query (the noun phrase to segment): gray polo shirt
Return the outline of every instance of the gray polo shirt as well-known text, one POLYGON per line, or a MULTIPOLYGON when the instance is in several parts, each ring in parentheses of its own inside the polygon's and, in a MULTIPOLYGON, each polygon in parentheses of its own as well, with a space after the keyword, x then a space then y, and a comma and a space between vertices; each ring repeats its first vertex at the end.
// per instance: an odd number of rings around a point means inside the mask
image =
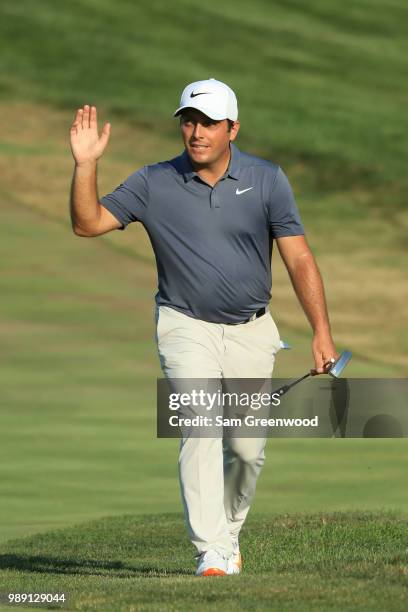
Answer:
POLYGON ((120 222, 123 230, 130 222, 140 221, 148 232, 156 258, 158 277, 157 304, 168 306, 195 318, 218 323, 236 323, 248 318, 259 309, 267 306, 271 296, 271 258, 273 238, 305 234, 289 182, 279 166, 243 152, 231 144, 231 161, 225 174, 213 188, 203 181, 194 170, 186 152, 171 160, 144 167, 131 175, 111 193, 99 200, 120 222))

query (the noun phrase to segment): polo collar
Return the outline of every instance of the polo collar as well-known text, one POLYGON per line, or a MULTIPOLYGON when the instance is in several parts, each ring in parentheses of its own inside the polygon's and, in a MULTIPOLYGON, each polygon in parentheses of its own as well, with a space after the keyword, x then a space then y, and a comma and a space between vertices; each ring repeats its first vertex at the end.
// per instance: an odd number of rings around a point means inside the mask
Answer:
POLYGON ((227 171, 227 176, 236 180, 240 179, 239 178, 240 162, 240 157, 241 155, 239 150, 232 142, 230 145, 231 153, 231 157, 229 167, 227 171))
MULTIPOLYGON (((239 179, 240 161, 240 152, 238 148, 232 143, 230 145, 231 155, 230 162, 227 170, 223 177, 228 177, 237 180, 239 179)), ((184 151, 181 156, 181 167, 185 182, 189 182, 191 180, 196 176, 199 176, 193 167, 190 159, 186 151, 184 151)))

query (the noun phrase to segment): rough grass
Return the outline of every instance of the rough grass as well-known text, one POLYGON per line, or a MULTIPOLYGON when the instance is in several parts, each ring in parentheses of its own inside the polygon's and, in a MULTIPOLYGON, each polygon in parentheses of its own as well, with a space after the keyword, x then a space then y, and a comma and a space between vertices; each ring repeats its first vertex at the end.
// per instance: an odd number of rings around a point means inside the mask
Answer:
POLYGON ((405 517, 392 514, 354 513, 309 515, 263 515, 249 518, 240 539, 244 561, 244 573, 240 576, 210 579, 194 578, 193 550, 187 539, 181 515, 173 514, 110 517, 72 527, 5 543, 0 546, 0 577, 9 591, 50 592, 67 592, 69 596, 68 610, 122 611, 185 610, 275 610, 406 610, 407 560, 408 531, 405 517))

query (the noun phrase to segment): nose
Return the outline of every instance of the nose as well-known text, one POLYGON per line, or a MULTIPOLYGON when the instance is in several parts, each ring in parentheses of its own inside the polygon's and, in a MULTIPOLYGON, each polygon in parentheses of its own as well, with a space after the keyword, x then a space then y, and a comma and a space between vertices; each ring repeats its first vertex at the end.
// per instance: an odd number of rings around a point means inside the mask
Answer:
POLYGON ((198 122, 197 122, 194 124, 193 137, 199 139, 202 135, 202 127, 200 123, 198 122))

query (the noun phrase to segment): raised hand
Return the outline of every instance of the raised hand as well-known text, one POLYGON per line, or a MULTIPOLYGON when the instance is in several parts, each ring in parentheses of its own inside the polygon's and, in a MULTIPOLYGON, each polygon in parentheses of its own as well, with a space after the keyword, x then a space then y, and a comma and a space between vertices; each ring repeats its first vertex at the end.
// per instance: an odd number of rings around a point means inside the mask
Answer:
POLYGON ((110 135, 110 123, 105 123, 100 137, 98 133, 97 118, 97 111, 95 106, 90 106, 86 105, 78 110, 70 130, 70 140, 71 150, 75 161, 78 166, 96 162, 102 155, 108 143, 110 135))

